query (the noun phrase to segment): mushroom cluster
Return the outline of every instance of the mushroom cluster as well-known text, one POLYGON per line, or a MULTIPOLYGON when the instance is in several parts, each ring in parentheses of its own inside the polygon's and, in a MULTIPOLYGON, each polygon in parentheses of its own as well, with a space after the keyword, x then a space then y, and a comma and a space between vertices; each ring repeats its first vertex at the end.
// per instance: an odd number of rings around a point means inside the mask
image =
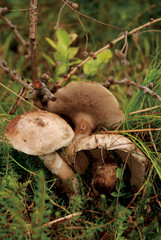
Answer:
MULTIPOLYGON (((113 150, 118 153, 124 163, 126 159, 126 162, 131 174, 130 182, 134 190, 138 190, 144 182, 146 163, 146 159, 142 152, 129 139, 119 135, 94 135, 90 136, 97 127, 100 126, 113 129, 117 127, 124 120, 124 116, 115 97, 107 89, 97 82, 82 81, 80 82, 72 82, 62 88, 58 89, 54 95, 58 99, 54 102, 49 100, 45 108, 47 111, 54 112, 73 124, 75 136, 72 141, 66 149, 69 156, 69 161, 74 164, 74 168, 79 174, 84 174, 91 162, 93 163, 91 174, 93 176, 92 183, 95 192, 111 192, 115 187, 117 180, 117 173, 118 165, 117 161, 109 161, 109 155, 105 154, 104 158, 108 158, 106 163, 102 159, 102 148, 106 152, 110 150, 113 150)), ((36 99, 34 104, 44 107, 40 99, 36 99)))
POLYGON ((82 81, 80 82, 72 82, 66 85, 65 87, 58 89, 54 95, 57 100, 53 101, 49 100, 46 107, 47 111, 56 113, 57 114, 68 119, 74 124, 75 138, 79 139, 87 136, 91 134, 96 128, 96 127, 101 126, 113 128, 117 127, 124 119, 124 115, 120 108, 118 103, 116 99, 109 90, 108 90, 100 84, 96 82, 82 81))
POLYGON ((85 174, 92 162, 92 168, 91 172, 92 178, 92 185, 95 192, 99 193, 106 192, 111 193, 115 187, 117 180, 117 174, 118 164, 116 160, 110 158, 108 152, 112 150, 118 154, 124 163, 126 163, 131 173, 130 180, 131 185, 137 190, 140 188, 144 181, 146 164, 146 159, 142 152, 127 138, 121 135, 109 134, 92 134, 96 128, 101 126, 112 129, 116 128, 124 120, 124 116, 115 97, 104 87, 100 84, 95 82, 80 82, 72 82, 56 91, 55 96, 57 100, 53 102, 50 99, 45 105, 38 96, 34 101, 34 104, 45 111, 28 112, 19 116, 14 119, 7 125, 5 135, 11 143, 16 149, 32 155, 38 155, 43 160, 45 165, 51 172, 60 177, 64 185, 69 196, 78 193, 78 183, 75 175, 75 171, 81 174, 85 174), (55 151, 63 147, 67 147, 66 151, 69 157, 69 161, 73 164, 74 171, 69 164, 60 157, 55 151), (71 125, 74 129, 74 133, 71 127, 71 125))
MULTIPOLYGON (((96 82, 84 81, 79 82, 72 82, 62 88, 58 89, 54 95, 57 100, 55 101, 48 100, 45 110, 55 113, 69 121, 74 125, 74 129, 75 135, 73 140, 73 144, 68 147, 67 151, 71 161, 73 160, 74 151, 75 145, 81 139, 85 137, 90 135, 98 126, 102 126, 110 128, 116 128, 124 119, 124 115, 119 106, 119 103, 109 90, 108 90, 100 84, 96 82)), ((35 104, 43 109, 42 103, 39 99, 35 99, 35 104)))

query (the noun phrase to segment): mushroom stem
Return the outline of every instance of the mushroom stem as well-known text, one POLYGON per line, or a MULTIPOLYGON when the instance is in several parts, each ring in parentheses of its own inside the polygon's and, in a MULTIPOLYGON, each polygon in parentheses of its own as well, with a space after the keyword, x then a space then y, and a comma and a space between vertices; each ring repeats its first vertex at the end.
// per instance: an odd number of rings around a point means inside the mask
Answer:
POLYGON ((40 159, 43 160, 44 164, 50 171, 61 179, 64 185, 66 191, 69 197, 70 197, 78 193, 78 182, 76 176, 74 172, 68 164, 64 161, 62 159, 56 152, 53 153, 39 156, 40 159))
POLYGON ((90 136, 93 130, 93 125, 92 120, 88 117, 85 116, 86 114, 81 113, 82 116, 81 120, 77 121, 76 120, 74 132, 75 133, 74 137, 72 141, 66 149, 67 154, 69 157, 70 164, 71 163, 73 163, 74 159, 75 148, 75 144, 76 146, 80 140, 86 137, 90 136))
POLYGON ((93 130, 94 129, 90 126, 89 122, 83 119, 81 119, 81 121, 76 124, 74 132, 75 132, 75 136, 74 138, 78 140, 80 139, 88 136, 91 135, 91 134, 93 130))

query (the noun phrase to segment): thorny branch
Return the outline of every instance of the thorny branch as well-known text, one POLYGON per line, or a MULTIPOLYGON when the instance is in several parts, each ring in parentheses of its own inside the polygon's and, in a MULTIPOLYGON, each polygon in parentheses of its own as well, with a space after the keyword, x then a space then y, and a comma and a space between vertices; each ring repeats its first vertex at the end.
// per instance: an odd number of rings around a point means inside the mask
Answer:
MULTIPOLYGON (((117 43, 122 40, 126 38, 126 34, 123 33, 123 34, 114 40, 112 41, 108 44, 97 51, 95 52, 93 56, 89 56, 83 61, 69 72, 65 77, 63 80, 58 83, 58 86, 61 86, 70 79, 70 77, 76 73, 77 72, 78 72, 81 67, 92 58, 101 52, 112 47, 117 43)), ((134 29, 129 32, 128 31, 128 36, 132 35, 146 27, 150 27, 152 23, 153 24, 157 22, 161 21, 161 18, 159 18, 155 20, 153 19, 152 19, 148 22, 143 25, 138 27, 134 29)))
POLYGON ((155 98, 159 101, 161 102, 161 97, 156 93, 149 88, 152 88, 153 87, 153 83, 149 83, 148 86, 144 86, 137 83, 127 78, 125 78, 119 81, 114 81, 113 77, 109 77, 107 81, 105 82, 103 86, 105 87, 109 87, 110 85, 114 85, 119 84, 128 86, 129 85, 135 86, 136 87, 141 90, 143 90, 145 94, 149 94, 154 98, 155 98))
POLYGON ((12 24, 11 21, 4 15, 7 13, 8 9, 6 8, 0 8, 0 17, 6 24, 11 30, 15 35, 16 37, 26 49, 27 53, 26 58, 29 58, 31 54, 29 46, 29 43, 25 41, 18 31, 17 28, 17 26, 12 24))

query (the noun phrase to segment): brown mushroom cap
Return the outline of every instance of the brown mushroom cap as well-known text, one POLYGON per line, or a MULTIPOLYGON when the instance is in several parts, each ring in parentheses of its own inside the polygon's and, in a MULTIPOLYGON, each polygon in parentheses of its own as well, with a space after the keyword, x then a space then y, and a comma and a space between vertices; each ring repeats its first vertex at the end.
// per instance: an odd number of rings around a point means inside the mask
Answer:
POLYGON ((92 186, 95 192, 100 194, 103 193, 111 193, 115 189, 117 181, 118 181, 117 174, 118 164, 116 162, 112 163, 110 163, 112 162, 108 163, 98 167, 96 172, 92 180, 92 186))
MULTIPOLYGON (((102 165, 102 154, 106 159, 106 151, 102 152, 103 149, 108 150, 113 150, 121 157, 122 161, 128 165, 131 174, 130 181, 131 185, 134 189, 138 190, 142 185, 144 183, 147 160, 145 156, 137 146, 129 139, 121 135, 111 134, 95 134, 80 140, 75 147, 76 156, 75 157, 75 161, 76 169, 80 169, 82 173, 85 169, 81 169, 81 165, 82 166, 84 161, 83 154, 83 150, 90 151, 91 153, 90 155, 94 158, 93 159, 97 158, 96 163, 98 163, 98 160, 102 165), (92 152, 94 150, 99 150, 96 152, 92 153, 92 152), (80 154, 81 158, 79 156, 80 154)), ((86 157, 85 161, 84 166, 88 167, 88 161, 86 157)))
POLYGON ((11 121, 6 127, 5 135, 15 149, 31 155, 44 155, 49 154, 64 146, 67 146, 74 136, 74 133, 71 127, 67 124, 65 120, 64 120, 56 114, 43 111, 36 111, 32 112, 28 112, 18 116, 11 121))
POLYGON ((58 89, 54 96, 58 99, 54 102, 49 100, 46 109, 51 112, 53 112, 61 116, 67 117, 76 125, 82 121, 88 122, 93 131, 97 126, 103 125, 103 126, 115 128, 124 118, 124 115, 120 108, 116 98, 112 95, 113 94, 100 84, 96 82, 88 82, 82 81, 80 82, 72 82, 62 88, 58 89))

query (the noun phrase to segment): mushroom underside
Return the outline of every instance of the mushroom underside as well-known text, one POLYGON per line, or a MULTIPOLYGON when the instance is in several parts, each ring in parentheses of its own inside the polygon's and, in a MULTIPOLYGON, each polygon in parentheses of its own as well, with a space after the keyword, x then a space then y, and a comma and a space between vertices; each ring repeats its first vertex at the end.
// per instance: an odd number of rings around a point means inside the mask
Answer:
POLYGON ((87 170, 91 169, 90 176, 94 176, 95 173, 100 166, 104 166, 110 162, 118 162, 118 166, 122 162, 127 165, 125 169, 128 169, 130 173, 130 185, 134 191, 140 189, 145 180, 145 176, 146 166, 147 161, 145 156, 137 146, 127 138, 123 136, 119 135, 111 134, 97 134, 85 138, 80 141, 76 147, 75 152, 75 157, 74 166, 75 170, 81 174, 85 174, 87 170), (111 153, 117 159, 111 159, 111 153))
MULTIPOLYGON (((48 101, 46 107, 46 111, 53 112, 61 116, 64 116, 69 118, 75 126, 79 124, 82 120, 90 124, 90 126, 93 131, 96 127, 101 125, 114 128, 120 124, 124 119, 124 115, 119 106, 119 104, 116 99, 109 90, 108 90, 100 84, 96 82, 84 81, 79 82, 72 82, 68 84, 64 87, 59 89, 55 92, 56 101, 48 101)), ((35 105, 37 102, 35 100, 35 105)))

